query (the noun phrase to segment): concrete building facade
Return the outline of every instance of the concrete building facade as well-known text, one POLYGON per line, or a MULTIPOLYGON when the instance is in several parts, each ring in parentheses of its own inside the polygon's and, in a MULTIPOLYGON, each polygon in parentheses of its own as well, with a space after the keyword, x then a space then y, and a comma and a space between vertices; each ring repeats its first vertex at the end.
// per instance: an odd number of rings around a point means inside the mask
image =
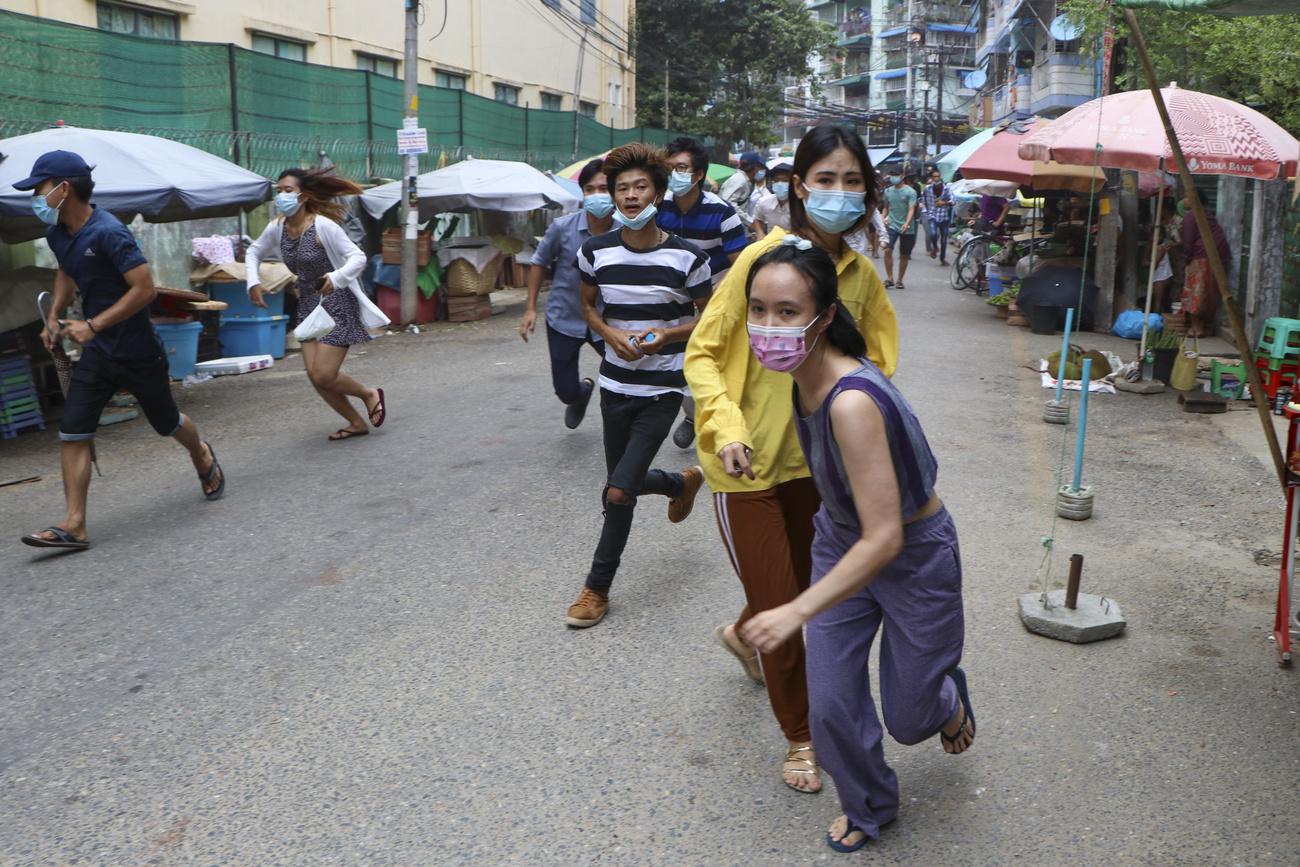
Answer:
MULTIPOLYGON (((628 49, 635 0, 427 0, 419 37, 419 81, 425 84, 463 90, 513 105, 581 113, 611 127, 626 128, 635 124, 635 61, 628 49)), ((103 30, 169 40, 227 43, 288 59, 341 68, 368 69, 375 74, 402 78, 405 10, 400 0, 378 3, 365 0, 324 0, 314 3, 261 0, 31 0, 0 0, 0 9, 103 30)))

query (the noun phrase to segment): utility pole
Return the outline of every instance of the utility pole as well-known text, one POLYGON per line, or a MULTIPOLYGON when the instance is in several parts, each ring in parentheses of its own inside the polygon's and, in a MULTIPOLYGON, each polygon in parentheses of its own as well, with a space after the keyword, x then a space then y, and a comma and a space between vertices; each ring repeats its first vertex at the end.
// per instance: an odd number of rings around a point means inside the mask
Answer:
MULTIPOLYGON (((418 154, 407 154, 399 212, 399 222, 403 231, 401 252, 400 326, 414 322, 417 314, 418 204, 418 154)), ((417 39, 419 6, 417 0, 406 0, 403 129, 418 129, 418 52, 417 39)))
POLYGON ((585 29, 581 38, 576 68, 574 92, 573 96, 574 102, 574 116, 573 161, 577 161, 579 154, 579 145, 581 94, 582 74, 587 36, 585 29))
POLYGON ((670 129, 669 116, 669 60, 665 57, 664 66, 664 130, 670 129))
POLYGON ((935 159, 937 160, 941 154, 943 113, 943 91, 945 82, 944 65, 945 48, 941 47, 938 52, 938 81, 936 101, 935 134, 935 159))
MULTIPOLYGON (((908 0, 907 9, 907 21, 905 33, 906 41, 906 62, 905 99, 905 107, 909 114, 914 111, 914 76, 913 71, 914 53, 913 30, 914 0, 908 0)), ((906 143, 905 149, 909 159, 911 155, 913 134, 910 129, 905 133, 906 143)))

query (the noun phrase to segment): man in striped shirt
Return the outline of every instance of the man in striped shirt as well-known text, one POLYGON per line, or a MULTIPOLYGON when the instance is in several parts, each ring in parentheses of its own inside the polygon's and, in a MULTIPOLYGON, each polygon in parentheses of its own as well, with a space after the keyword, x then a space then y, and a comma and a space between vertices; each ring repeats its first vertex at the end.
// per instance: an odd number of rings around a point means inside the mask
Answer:
MULTIPOLYGON (((670 176, 668 182, 669 191, 664 197, 657 219, 659 226, 691 242, 708 256, 714 286, 720 282, 747 243, 745 230, 734 206, 719 196, 702 188, 709 163, 708 151, 694 139, 680 136, 668 145, 670 176)), ((673 441, 681 449, 689 448, 694 438, 694 404, 688 395, 683 403, 685 417, 673 435, 673 441)))
POLYGON ((589 238, 577 253, 582 314, 592 332, 605 341, 605 356, 599 372, 607 474, 602 532, 583 590, 566 617, 568 625, 581 628, 597 625, 608 611, 609 591, 629 535, 637 496, 644 493, 669 496, 668 519, 675 524, 687 518, 704 477, 698 466, 676 474, 649 467, 680 409, 686 386, 682 360, 687 341, 712 292, 708 259, 696 246, 661 229, 653 220, 669 179, 666 152, 642 143, 631 143, 609 152, 603 167, 616 207, 614 219, 621 229, 589 238))

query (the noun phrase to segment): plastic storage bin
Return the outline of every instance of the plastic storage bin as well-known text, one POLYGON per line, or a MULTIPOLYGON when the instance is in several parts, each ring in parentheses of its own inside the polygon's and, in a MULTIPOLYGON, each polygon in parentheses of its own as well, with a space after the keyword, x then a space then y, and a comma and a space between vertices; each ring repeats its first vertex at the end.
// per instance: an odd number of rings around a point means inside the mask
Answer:
POLYGON ((225 302, 229 307, 224 313, 224 318, 247 319, 267 319, 284 314, 285 290, 272 294, 263 294, 263 300, 268 306, 267 310, 254 305, 248 295, 246 282, 210 282, 206 285, 213 300, 225 302))
POLYGON ((269 355, 276 360, 284 357, 286 344, 287 316, 280 315, 269 318, 240 318, 222 317, 220 325, 220 342, 223 354, 227 357, 269 355))
POLYGON ((154 327, 161 339, 165 348, 169 364, 169 374, 172 379, 181 380, 194 372, 197 356, 199 334, 203 329, 203 325, 198 322, 172 324, 155 324, 154 327))

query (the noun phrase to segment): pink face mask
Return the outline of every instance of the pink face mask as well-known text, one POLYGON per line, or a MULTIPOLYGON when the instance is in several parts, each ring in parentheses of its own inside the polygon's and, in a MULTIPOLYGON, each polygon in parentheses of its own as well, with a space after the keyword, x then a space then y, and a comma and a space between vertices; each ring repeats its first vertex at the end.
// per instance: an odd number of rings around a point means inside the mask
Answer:
POLYGON ((817 341, 815 337, 812 345, 805 346, 805 332, 818 320, 816 318, 805 327, 769 327, 747 323, 751 349, 764 367, 777 372, 789 372, 801 365, 817 341))

